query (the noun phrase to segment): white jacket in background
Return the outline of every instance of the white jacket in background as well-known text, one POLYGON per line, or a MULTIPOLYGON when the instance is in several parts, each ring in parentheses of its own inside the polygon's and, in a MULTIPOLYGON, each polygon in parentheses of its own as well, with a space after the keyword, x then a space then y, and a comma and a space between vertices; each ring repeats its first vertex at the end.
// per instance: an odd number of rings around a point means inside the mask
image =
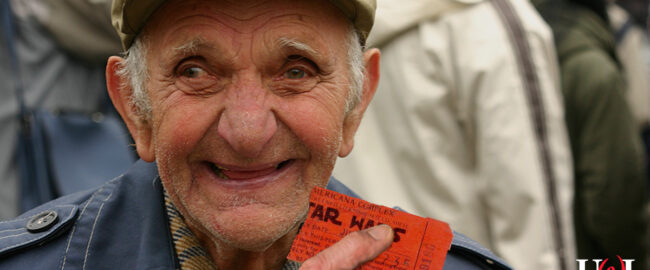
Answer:
POLYGON ((368 45, 379 47, 382 51, 380 87, 363 120, 351 155, 338 161, 333 174, 369 200, 391 206, 397 205, 412 213, 446 221, 459 231, 487 246, 517 269, 576 269, 572 215, 573 182, 571 158, 564 120, 556 57, 550 30, 530 4, 523 0, 462 1, 446 0, 379 0, 376 21, 368 45), (514 42, 517 33, 521 34, 523 42, 514 42), (505 27, 504 21, 522 23, 505 27))
POLYGON ((617 55, 622 65, 627 85, 626 98, 635 117, 638 123, 641 128, 650 123, 650 84, 648 78, 650 74, 645 61, 644 48, 648 42, 646 33, 638 26, 633 23, 628 12, 614 3, 610 3, 607 8, 609 19, 617 40, 617 55))

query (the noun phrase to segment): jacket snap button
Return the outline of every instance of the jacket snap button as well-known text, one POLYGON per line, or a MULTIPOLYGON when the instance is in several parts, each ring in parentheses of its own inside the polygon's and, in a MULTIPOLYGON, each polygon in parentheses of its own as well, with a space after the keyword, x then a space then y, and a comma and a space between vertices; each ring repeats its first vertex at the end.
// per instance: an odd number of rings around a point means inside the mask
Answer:
POLYGON ((27 223, 26 227, 29 232, 35 233, 47 230, 51 227, 57 222, 58 218, 58 214, 54 211, 45 211, 38 214, 32 217, 27 223))

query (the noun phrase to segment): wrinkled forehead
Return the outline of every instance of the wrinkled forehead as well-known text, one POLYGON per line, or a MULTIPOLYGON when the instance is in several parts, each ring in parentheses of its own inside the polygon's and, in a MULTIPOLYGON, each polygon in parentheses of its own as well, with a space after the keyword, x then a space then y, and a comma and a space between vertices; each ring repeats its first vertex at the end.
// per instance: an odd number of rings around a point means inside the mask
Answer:
MULTIPOLYGON (((226 38, 236 35, 244 39, 262 38, 270 32, 282 33, 288 36, 300 36, 308 39, 335 40, 344 38, 347 31, 352 25, 342 12, 327 0, 302 1, 284 0, 250 1, 216 1, 194 0, 171 0, 162 5, 151 17, 145 26, 144 31, 148 36, 153 36, 160 41, 161 35, 192 35, 193 29, 211 30, 226 38)), ((194 37, 199 39, 206 37, 194 37)))

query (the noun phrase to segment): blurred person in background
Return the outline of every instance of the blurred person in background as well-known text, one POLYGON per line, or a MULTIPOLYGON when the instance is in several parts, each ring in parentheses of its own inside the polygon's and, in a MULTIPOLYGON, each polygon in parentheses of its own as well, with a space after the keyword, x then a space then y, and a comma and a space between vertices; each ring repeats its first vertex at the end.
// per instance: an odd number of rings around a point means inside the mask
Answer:
POLYGON ((104 78, 106 58, 121 51, 119 38, 112 28, 110 17, 110 0, 11 0, 16 35, 15 40, 0 42, 0 71, 0 157, 0 220, 16 216, 19 211, 19 182, 18 167, 14 158, 18 131, 18 105, 10 62, 8 43, 13 41, 19 61, 21 78, 25 91, 25 101, 28 106, 56 111, 96 112, 106 104, 106 83, 104 78))
POLYGON ((647 269, 645 256, 647 248, 645 205, 647 201, 644 155, 639 135, 639 124, 626 100, 626 86, 623 66, 616 54, 616 39, 609 23, 605 0, 537 0, 535 5, 553 30, 561 71, 562 90, 565 102, 566 120, 574 159, 575 195, 574 218, 578 257, 584 259, 606 259, 615 260, 617 255, 627 259, 634 259, 634 269, 647 269))
POLYGON ((334 174, 366 198, 388 205, 398 205, 413 213, 447 220, 459 231, 486 245, 509 262, 516 269, 575 269, 573 225, 571 219, 571 207, 573 192, 572 167, 559 87, 557 63, 550 30, 528 1, 492 0, 415 0, 411 1, 379 0, 376 25, 369 39, 370 46, 378 46, 382 52, 381 79, 374 103, 369 108, 356 138, 358 142, 351 156, 338 162, 334 174))

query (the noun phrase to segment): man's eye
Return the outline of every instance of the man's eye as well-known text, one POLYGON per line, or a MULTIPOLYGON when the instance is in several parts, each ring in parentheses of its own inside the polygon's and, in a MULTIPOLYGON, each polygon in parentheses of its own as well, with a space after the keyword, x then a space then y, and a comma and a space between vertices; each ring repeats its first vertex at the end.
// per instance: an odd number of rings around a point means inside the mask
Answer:
POLYGON ((305 77, 306 76, 306 72, 304 70, 297 68, 291 68, 285 72, 285 78, 292 79, 300 79, 305 77))
POLYGON ((182 72, 182 76, 188 77, 191 78, 197 78, 206 74, 206 73, 202 68, 198 67, 187 67, 189 68, 185 68, 182 72))

